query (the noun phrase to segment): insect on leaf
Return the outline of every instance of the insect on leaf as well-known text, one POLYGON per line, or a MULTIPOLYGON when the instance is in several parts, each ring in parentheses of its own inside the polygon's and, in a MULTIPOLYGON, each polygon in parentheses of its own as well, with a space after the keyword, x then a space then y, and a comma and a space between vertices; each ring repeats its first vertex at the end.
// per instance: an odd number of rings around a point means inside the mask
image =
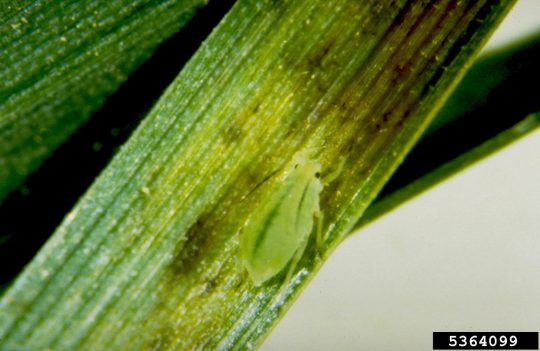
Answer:
POLYGON ((282 271, 290 261, 292 270, 304 251, 313 228, 314 217, 319 211, 319 195, 323 188, 320 178, 321 164, 299 154, 294 158, 294 166, 281 182, 277 191, 271 194, 270 198, 263 202, 248 221, 241 238, 240 251, 243 264, 255 285, 260 285, 282 271))

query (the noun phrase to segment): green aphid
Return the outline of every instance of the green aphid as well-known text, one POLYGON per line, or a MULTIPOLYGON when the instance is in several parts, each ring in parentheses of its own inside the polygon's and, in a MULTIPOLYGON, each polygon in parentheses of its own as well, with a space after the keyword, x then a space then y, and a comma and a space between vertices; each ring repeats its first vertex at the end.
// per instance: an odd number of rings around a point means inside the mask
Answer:
POLYGON ((323 188, 320 178, 321 166, 319 162, 309 160, 304 154, 298 154, 294 157, 293 165, 270 197, 263 202, 250 218, 242 231, 240 245, 240 254, 242 263, 249 274, 254 284, 258 286, 278 274, 290 263, 288 272, 292 271, 303 254, 313 229, 314 219, 317 215, 320 219, 319 196, 323 188))

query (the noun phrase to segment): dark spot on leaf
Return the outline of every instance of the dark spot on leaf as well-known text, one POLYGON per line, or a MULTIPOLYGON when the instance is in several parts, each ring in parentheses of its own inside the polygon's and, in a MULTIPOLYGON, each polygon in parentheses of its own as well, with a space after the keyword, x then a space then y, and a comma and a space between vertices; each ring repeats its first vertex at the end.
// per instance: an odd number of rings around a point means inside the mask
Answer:
POLYGON ((150 350, 155 351, 168 349, 171 344, 172 338, 169 331, 173 329, 172 328, 171 326, 166 327, 168 328, 164 328, 156 333, 150 341, 147 346, 147 349, 150 350))
POLYGON ((321 47, 321 49, 315 51, 313 55, 310 56, 307 60, 308 67, 308 71, 313 73, 314 71, 318 70, 323 67, 324 61, 327 57, 335 43, 335 39, 331 38, 321 47))
POLYGON ((257 103, 256 103, 252 110, 252 113, 255 114, 259 111, 261 103, 259 102, 257 103))
POLYGON ((208 295, 212 293, 216 288, 218 286, 217 281, 217 277, 213 277, 209 279, 208 279, 204 286, 203 295, 208 295))
POLYGON ((227 145, 239 143, 239 141, 243 138, 245 134, 242 128, 237 125, 233 123, 226 128, 223 134, 223 137, 224 141, 227 145))
POLYGON ((412 111, 411 108, 409 108, 401 115, 397 123, 396 124, 397 128, 401 129, 405 123, 411 115, 412 111))
POLYGON ((206 220, 206 216, 200 216, 191 226, 187 231, 185 240, 176 254, 170 266, 170 270, 174 276, 181 276, 187 274, 192 271, 200 260, 200 258, 207 244, 210 230, 205 226, 206 220))

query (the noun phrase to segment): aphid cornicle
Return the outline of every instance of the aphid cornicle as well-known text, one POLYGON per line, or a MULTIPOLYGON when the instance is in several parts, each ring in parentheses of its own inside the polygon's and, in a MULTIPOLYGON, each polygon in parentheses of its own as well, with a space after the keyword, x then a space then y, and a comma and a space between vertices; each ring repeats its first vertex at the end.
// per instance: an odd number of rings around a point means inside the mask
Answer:
POLYGON ((293 166, 269 198, 257 208, 246 224, 241 234, 240 249, 241 260, 253 283, 258 286, 278 274, 289 264, 292 270, 304 252, 314 225, 314 217, 319 211, 319 195, 323 188, 320 178, 321 164, 315 161, 309 160, 304 154, 297 154, 294 158, 293 166))

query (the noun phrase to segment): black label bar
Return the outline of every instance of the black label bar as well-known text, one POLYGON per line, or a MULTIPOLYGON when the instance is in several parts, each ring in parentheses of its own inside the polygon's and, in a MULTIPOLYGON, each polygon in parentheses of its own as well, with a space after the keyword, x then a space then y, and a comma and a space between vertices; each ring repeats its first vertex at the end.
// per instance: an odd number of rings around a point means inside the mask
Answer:
POLYGON ((433 332, 433 349, 436 350, 524 350, 539 350, 539 332, 433 332))

